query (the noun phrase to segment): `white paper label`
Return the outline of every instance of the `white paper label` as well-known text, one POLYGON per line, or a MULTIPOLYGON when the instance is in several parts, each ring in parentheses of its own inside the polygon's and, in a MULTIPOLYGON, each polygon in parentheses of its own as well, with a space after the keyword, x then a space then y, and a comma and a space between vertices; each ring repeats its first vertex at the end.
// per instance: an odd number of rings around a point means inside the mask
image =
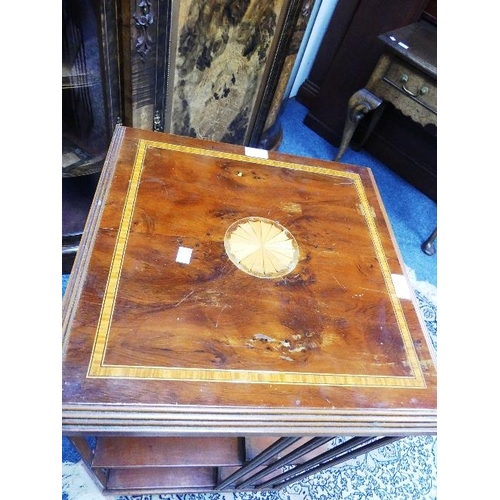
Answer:
POLYGON ((249 147, 245 147, 245 155, 253 157, 260 158, 268 159, 268 152, 267 150, 249 147))
POLYGON ((391 274, 396 294, 400 299, 411 299, 412 295, 407 281, 405 276, 397 274, 391 274))
POLYGON ((192 248, 180 247, 179 246, 177 254, 176 261, 177 262, 185 264, 189 264, 191 259, 192 252, 192 248))

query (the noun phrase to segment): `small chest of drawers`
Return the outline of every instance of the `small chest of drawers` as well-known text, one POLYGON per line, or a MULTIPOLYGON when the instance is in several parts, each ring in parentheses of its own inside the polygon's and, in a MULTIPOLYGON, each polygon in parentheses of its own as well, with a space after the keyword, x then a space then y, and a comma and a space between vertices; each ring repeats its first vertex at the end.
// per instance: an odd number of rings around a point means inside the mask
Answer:
POLYGON ((380 96, 394 104, 394 106, 410 115, 413 120, 424 125, 431 123, 437 124, 437 84, 433 79, 424 73, 418 70, 410 64, 392 57, 386 56, 380 62, 387 66, 385 72, 379 81, 380 85, 380 96))

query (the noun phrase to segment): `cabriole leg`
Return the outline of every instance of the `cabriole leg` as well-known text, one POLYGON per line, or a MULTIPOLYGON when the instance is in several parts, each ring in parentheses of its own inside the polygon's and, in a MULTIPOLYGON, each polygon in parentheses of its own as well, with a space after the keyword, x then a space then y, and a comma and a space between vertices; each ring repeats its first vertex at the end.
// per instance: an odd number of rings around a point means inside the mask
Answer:
POLYGON ((361 119, 369 112, 373 111, 381 105, 383 101, 379 98, 364 88, 351 95, 353 96, 349 99, 347 117, 339 150, 335 159, 335 161, 340 161, 340 160, 347 149, 354 133, 361 119))

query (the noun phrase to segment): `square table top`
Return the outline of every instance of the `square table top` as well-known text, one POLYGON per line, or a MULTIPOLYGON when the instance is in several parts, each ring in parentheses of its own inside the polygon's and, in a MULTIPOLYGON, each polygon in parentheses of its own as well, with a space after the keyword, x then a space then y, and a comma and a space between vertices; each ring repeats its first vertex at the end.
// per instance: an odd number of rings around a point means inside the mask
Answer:
POLYGON ((63 430, 67 433, 158 435, 222 434, 351 435, 396 435, 436 433, 436 395, 437 377, 434 355, 370 168, 362 167, 118 126, 114 134, 63 302, 63 430))

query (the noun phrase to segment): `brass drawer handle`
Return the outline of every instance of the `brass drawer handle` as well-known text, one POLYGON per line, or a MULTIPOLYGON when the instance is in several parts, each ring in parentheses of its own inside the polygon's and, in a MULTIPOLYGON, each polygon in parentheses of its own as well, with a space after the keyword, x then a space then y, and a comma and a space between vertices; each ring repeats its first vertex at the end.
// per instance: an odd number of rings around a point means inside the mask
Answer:
POLYGON ((428 93, 429 88, 425 86, 420 88, 417 92, 413 92, 406 88, 405 83, 407 83, 409 78, 408 79, 408 75, 404 74, 401 77, 401 82, 403 82, 402 87, 403 91, 407 93, 409 95, 413 97, 416 97, 420 95, 424 95, 428 93))

